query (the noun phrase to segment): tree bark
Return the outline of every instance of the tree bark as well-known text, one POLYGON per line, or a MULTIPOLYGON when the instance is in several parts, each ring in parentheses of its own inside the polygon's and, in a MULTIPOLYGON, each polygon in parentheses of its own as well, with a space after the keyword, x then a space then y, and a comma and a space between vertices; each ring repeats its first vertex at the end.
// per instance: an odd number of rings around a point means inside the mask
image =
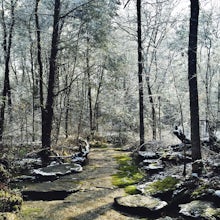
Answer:
POLYGON ((145 141, 144 132, 144 103, 143 98, 144 94, 143 89, 143 65, 142 46, 142 37, 141 18, 141 0, 137 0, 137 5, 136 3, 137 9, 137 24, 138 50, 138 75, 139 93, 139 121, 140 119, 139 126, 140 144, 141 145, 143 145, 145 141))
POLYGON ((92 139, 94 131, 93 120, 93 116, 92 99, 92 94, 91 89, 92 91, 91 84, 91 78, 90 69, 89 48, 89 39, 87 36, 86 41, 87 46, 86 51, 86 66, 87 78, 88 88, 87 86, 88 91, 87 93, 88 97, 89 111, 89 115, 90 131, 90 135, 92 139))
POLYGON ((2 93, 2 101, 0 111, 0 142, 2 142, 3 136, 4 124, 5 118, 5 114, 6 100, 8 97, 8 105, 10 109, 12 104, 11 97, 11 91, 9 74, 10 70, 9 69, 11 55, 11 51, 13 34, 14 27, 15 21, 14 13, 15 7, 17 1, 13 2, 12 0, 11 3, 11 21, 8 32, 5 19, 4 8, 4 4, 2 1, 2 13, 1 11, 2 16, 1 20, 3 31, 3 46, 5 62, 4 79, 4 83, 2 93))
POLYGON ((44 150, 41 156, 42 161, 44 165, 48 164, 50 160, 49 158, 50 154, 51 140, 51 133, 52 129, 53 113, 54 115, 53 108, 54 99, 55 95, 54 94, 55 80, 57 73, 57 55, 58 51, 59 35, 59 27, 60 5, 60 0, 55 0, 54 12, 53 31, 52 36, 51 51, 49 63, 49 79, 48 84, 47 97, 45 109, 43 109, 42 120, 42 147, 44 150))
POLYGON ((192 172, 195 173, 200 174, 201 172, 202 165, 203 164, 195 162, 201 159, 200 133, 199 120, 199 108, 198 99, 197 78, 197 43, 198 29, 199 7, 199 0, 191 0, 191 9, 190 28, 189 37, 188 58, 188 80, 189 84, 190 104, 191 128, 191 132, 192 152, 192 159, 194 162, 192 168, 192 172))
MULTIPOLYGON (((38 12, 38 8, 40 0, 36 0, 35 7, 35 23, 36 27, 37 43, 37 60, 39 67, 39 87, 40 103, 41 111, 42 113, 44 109, 44 105, 43 88, 43 71, 42 56, 41 39, 41 31, 39 23, 38 12)), ((42 114, 43 116, 43 113, 42 114)))
POLYGON ((156 113, 154 101, 152 91, 151 89, 149 76, 146 77, 147 87, 148 91, 149 101, 151 105, 152 123, 151 121, 152 129, 152 134, 153 140, 156 140, 157 135, 157 131, 156 127, 157 129, 156 117, 156 113))

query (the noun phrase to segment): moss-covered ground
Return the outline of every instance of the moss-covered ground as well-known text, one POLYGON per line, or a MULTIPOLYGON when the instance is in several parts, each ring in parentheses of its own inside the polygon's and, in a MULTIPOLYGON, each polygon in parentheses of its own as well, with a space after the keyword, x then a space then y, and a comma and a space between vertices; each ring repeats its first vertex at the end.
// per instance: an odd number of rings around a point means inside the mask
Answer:
POLYGON ((112 176, 112 181, 113 185, 117 186, 121 188, 124 188, 126 193, 131 194, 137 194, 138 192, 135 185, 136 184, 142 179, 143 179, 144 176, 137 166, 133 161, 131 157, 127 155, 123 155, 115 157, 117 161, 118 165, 118 172, 112 176))

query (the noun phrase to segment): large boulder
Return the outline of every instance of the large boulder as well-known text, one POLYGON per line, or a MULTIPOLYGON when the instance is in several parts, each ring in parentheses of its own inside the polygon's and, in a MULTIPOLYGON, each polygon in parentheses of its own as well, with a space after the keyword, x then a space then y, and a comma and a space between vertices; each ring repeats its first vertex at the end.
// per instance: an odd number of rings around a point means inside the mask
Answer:
POLYGON ((180 209, 180 214, 181 214, 192 219, 196 219, 201 220, 201 219, 206 220, 213 220, 220 219, 220 208, 216 208, 213 204, 213 203, 205 201, 193 200, 195 201, 193 201, 189 203, 179 205, 180 209))
POLYGON ((173 192, 176 188, 176 184, 177 185, 179 181, 177 178, 169 176, 166 177, 162 179, 153 181, 154 182, 149 182, 143 183, 138 185, 137 188, 142 194, 147 195, 153 196, 161 199, 167 202, 170 202, 172 198, 173 192))
POLYGON ((79 191, 81 186, 78 180, 75 180, 67 178, 63 179, 62 178, 56 180, 52 182, 31 183, 27 183, 24 187, 23 185, 22 194, 25 200, 42 200, 46 201, 57 200, 62 200, 69 195, 78 191, 79 191))
POLYGON ((116 207, 124 211, 135 214, 138 214, 142 216, 160 216, 161 212, 168 206, 167 202, 160 200, 160 199, 149 196, 142 195, 138 194, 139 195, 130 195, 122 197, 115 198, 114 201, 116 207))

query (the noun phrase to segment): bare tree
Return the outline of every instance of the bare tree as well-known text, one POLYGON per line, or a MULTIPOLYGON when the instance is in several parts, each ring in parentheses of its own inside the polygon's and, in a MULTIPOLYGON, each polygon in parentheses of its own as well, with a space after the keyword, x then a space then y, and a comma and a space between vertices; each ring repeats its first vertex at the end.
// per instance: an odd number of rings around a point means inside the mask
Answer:
POLYGON ((13 33, 15 21, 15 17, 14 13, 17 0, 14 1, 12 0, 10 2, 10 20, 9 25, 7 28, 6 16, 4 6, 5 1, 2 1, 1 16, 1 23, 3 31, 3 43, 2 43, 4 54, 4 68, 5 66, 4 73, 4 82, 3 86, 2 95, 1 93, 2 98, 0 110, 0 142, 2 142, 4 126, 5 117, 5 113, 6 101, 8 97, 8 105, 10 109, 12 104, 11 97, 11 90, 9 72, 10 72, 9 67, 10 67, 11 51, 12 45, 13 33))
POLYGON ((200 134, 199 119, 199 108, 198 99, 197 78, 197 43, 198 29, 199 7, 199 0, 191 0, 191 10, 190 25, 189 36, 188 57, 188 79, 189 85, 190 101, 190 105, 191 127, 191 131, 192 153, 192 160, 193 158, 192 172, 195 173, 200 174, 202 166, 202 163, 198 160, 201 160, 200 134))
POLYGON ((42 146, 43 150, 41 155, 42 161, 44 165, 48 164, 49 160, 51 143, 51 138, 52 124, 54 112, 53 111, 53 106, 55 95, 54 93, 55 81, 57 73, 57 55, 58 51, 59 35, 60 25, 59 27, 60 15, 60 9, 61 5, 60 0, 55 0, 54 10, 53 21, 53 31, 52 36, 51 49, 49 63, 49 73, 47 95, 46 105, 45 106, 42 113, 42 146))
POLYGON ((139 126, 140 144, 141 145, 143 145, 145 141, 144 132, 144 108, 143 95, 144 97, 143 88, 143 65, 142 46, 142 36, 141 17, 141 0, 137 0, 136 6, 137 8, 137 21, 138 47, 138 75, 139 93, 139 121, 140 119, 139 126))

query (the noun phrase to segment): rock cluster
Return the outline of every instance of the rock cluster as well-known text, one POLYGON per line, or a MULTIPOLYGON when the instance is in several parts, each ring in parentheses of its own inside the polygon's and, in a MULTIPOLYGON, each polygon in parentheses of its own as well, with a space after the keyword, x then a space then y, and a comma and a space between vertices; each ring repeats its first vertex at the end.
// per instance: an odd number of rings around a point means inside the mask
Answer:
POLYGON ((191 165, 191 157, 189 149, 186 145, 181 144, 179 145, 171 146, 165 152, 144 151, 135 152, 135 159, 139 165, 146 173, 146 180, 144 180, 136 186, 140 194, 138 195, 130 195, 119 198, 115 198, 115 203, 116 207, 124 211, 131 212, 138 215, 154 219, 192 219, 215 220, 220 219, 220 179, 219 175, 220 167, 220 161, 219 157, 204 161, 204 169, 201 177, 193 176, 193 175, 185 177, 182 176, 183 163, 191 165))

